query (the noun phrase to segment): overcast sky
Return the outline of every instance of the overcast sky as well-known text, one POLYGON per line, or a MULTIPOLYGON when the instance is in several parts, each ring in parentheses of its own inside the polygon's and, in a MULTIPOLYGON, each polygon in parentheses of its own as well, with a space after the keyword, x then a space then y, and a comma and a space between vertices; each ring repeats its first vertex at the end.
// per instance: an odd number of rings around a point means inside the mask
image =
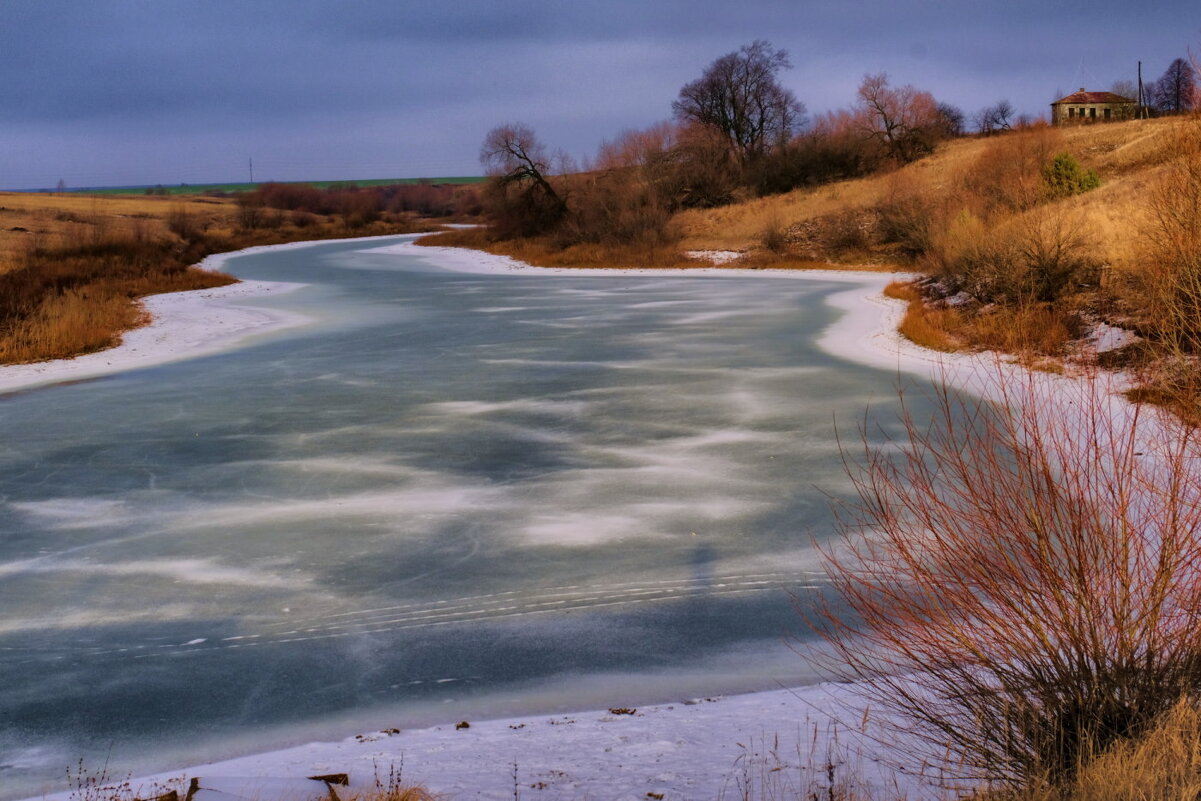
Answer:
POLYGON ((607 0, 0 0, 0 188, 79 186, 246 181, 251 157, 256 181, 479 175, 478 146, 489 128, 509 120, 529 123, 546 143, 582 157, 622 130, 666 119, 679 89, 715 58, 759 38, 788 51, 794 66, 781 79, 814 113, 849 105, 864 73, 885 71, 895 84, 911 83, 971 113, 1004 97, 1020 112, 1044 114, 1051 99, 1081 87, 1107 90, 1116 80, 1133 80, 1140 59, 1146 80, 1159 77, 1173 58, 1201 52, 1201 4, 1194 0, 1151 2, 1016 0, 920 2, 916 0, 607 0))

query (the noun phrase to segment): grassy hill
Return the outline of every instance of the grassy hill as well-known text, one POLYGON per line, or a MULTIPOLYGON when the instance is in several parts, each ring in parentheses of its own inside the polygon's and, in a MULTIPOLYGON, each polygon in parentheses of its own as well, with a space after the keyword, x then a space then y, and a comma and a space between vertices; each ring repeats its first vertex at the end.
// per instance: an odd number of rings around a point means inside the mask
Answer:
MULTIPOLYGON (((1018 162, 1031 154, 1073 153, 1086 168, 1096 169, 1103 183, 1099 190, 1066 200, 1065 204, 1080 209, 1097 228, 1096 242, 1106 261, 1116 266, 1130 266, 1138 259, 1135 244, 1147 224, 1146 191, 1166 163, 1179 154, 1177 146, 1180 135, 1189 133, 1195 123, 1170 118, 1098 125, 1016 132, 995 137, 957 139, 941 145, 934 154, 894 171, 716 208, 684 211, 675 217, 682 230, 682 249, 721 249, 754 251, 762 246, 763 234, 770 225, 786 229, 791 246, 814 240, 813 233, 832 233, 842 215, 863 215, 899 198, 917 196, 933 201, 961 191, 966 179, 1005 181, 1006 171, 1019 167, 1018 162)), ((910 268, 914 263, 885 242, 863 243, 844 242, 828 251, 832 260, 849 261, 859 257, 910 268)))

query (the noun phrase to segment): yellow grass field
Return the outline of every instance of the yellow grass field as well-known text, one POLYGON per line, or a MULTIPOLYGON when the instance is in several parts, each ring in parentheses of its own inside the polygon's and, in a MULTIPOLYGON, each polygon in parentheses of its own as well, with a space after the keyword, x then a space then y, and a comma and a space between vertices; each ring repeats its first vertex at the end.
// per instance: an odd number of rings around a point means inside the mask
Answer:
POLYGON ((1094 230, 1098 247, 1105 250, 1105 259, 1115 270, 1136 266, 1137 254, 1136 240, 1142 235, 1147 217, 1145 194, 1162 165, 1171 158, 1175 141, 1197 123, 1189 120, 1155 119, 1010 134, 1001 137, 960 139, 941 145, 933 155, 895 171, 759 199, 725 207, 684 211, 674 218, 683 233, 681 248, 688 250, 756 250, 768 224, 794 229, 839 215, 865 211, 899 194, 917 194, 935 198, 953 190, 960 177, 977 168, 1004 141, 1036 136, 1047 137, 1046 147, 1053 152, 1069 152, 1077 156, 1085 167, 1097 170, 1102 180, 1101 189, 1064 201, 1065 206, 1080 210, 1094 230))
POLYGON ((122 333, 147 322, 137 299, 153 294, 219 286, 236 280, 229 276, 200 270, 192 266, 208 254, 258 245, 341 237, 406 233, 429 226, 407 214, 355 224, 342 215, 292 215, 270 210, 262 215, 266 223, 247 231, 238 225, 238 207, 234 199, 193 196, 93 196, 65 193, 0 193, 0 365, 66 358, 118 345, 122 333))
POLYGON ((32 244, 51 244, 68 240, 88 239, 98 234, 131 237, 139 235, 159 236, 167 234, 166 219, 173 210, 185 209, 201 224, 221 229, 230 229, 236 206, 232 199, 182 196, 92 196, 70 193, 30 193, 0 192, 0 271, 11 269, 16 259, 32 244))

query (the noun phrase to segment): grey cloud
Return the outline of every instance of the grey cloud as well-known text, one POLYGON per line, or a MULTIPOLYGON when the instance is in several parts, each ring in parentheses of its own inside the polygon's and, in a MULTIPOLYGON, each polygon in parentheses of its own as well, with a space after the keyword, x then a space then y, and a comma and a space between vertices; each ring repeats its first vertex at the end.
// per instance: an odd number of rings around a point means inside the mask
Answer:
POLYGON ((1126 3, 971 0, 952 4, 897 0, 851 3, 834 0, 611 0, 605 3, 552 0, 463 0, 459 2, 270 0, 6 0, 0 7, 0 73, 7 79, 0 100, 0 187, 51 186, 67 164, 82 182, 156 183, 186 172, 189 181, 224 180, 247 149, 278 153, 278 179, 349 177, 311 174, 317 168, 367 174, 388 165, 475 173, 478 142, 489 127, 514 118, 529 121, 550 144, 584 156, 603 138, 665 118, 678 88, 718 56, 759 37, 790 51, 795 68, 783 78, 814 113, 848 104, 862 74, 886 70, 897 83, 914 83, 970 111, 1005 96, 1021 111, 1041 114, 1055 90, 1130 78, 1139 58, 1152 78, 1190 45, 1201 45, 1201 12, 1184 0, 1133 8, 1126 3))

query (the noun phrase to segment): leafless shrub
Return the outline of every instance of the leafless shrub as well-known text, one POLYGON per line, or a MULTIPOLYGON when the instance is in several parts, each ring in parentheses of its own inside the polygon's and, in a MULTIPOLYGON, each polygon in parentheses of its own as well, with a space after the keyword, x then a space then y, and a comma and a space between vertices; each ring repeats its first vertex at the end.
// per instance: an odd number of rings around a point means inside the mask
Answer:
POLYGON ((779 255, 787 251, 788 247, 788 236, 786 227, 776 215, 768 219, 759 237, 759 244, 765 249, 772 253, 779 255))
POLYGON ((650 248, 665 246, 679 239, 670 221, 672 209, 643 179, 640 170, 624 169, 580 178, 572 182, 568 210, 553 237, 562 248, 585 242, 614 246, 636 246, 650 248))
POLYGON ((874 223, 874 216, 868 212, 856 210, 850 210, 831 215, 824 219, 825 227, 825 245, 830 252, 842 254, 855 254, 867 249, 873 243, 874 223))
POLYGON ((166 224, 169 230, 181 239, 188 240, 194 238, 198 232, 196 224, 191 212, 184 203, 173 205, 166 217, 166 224))
POLYGON ((317 220, 316 216, 308 211, 296 210, 291 213, 291 223, 297 228, 306 228, 314 224, 317 220))
POLYGON ((860 500, 838 510, 843 540, 826 554, 835 597, 815 623, 844 660, 843 677, 863 682, 876 702, 906 718, 907 732, 969 777, 1022 786, 1043 777, 1055 782, 1074 776, 1085 759, 1126 738, 1140 735, 1180 699, 1201 690, 1201 471, 1195 433, 1154 422, 1088 381, 1068 405, 1031 380, 997 379, 992 385, 997 404, 959 399, 942 387, 932 421, 903 414, 905 437, 873 448, 864 433, 862 450, 846 460, 860 500))
POLYGON ((1054 301, 1079 284, 1095 282, 1100 262, 1092 247, 1094 240, 1082 218, 1061 210, 1041 208, 990 226, 981 218, 965 210, 932 236, 924 264, 951 285, 969 292, 982 301, 1019 305, 1054 301))
POLYGON ((877 233, 882 242, 896 245, 909 257, 918 257, 933 249, 936 232, 945 222, 946 210, 927 194, 902 188, 896 188, 887 199, 876 207, 879 220, 877 233))
POLYGON ((731 202, 735 197, 742 180, 742 169, 724 139, 711 129, 698 125, 681 127, 672 146, 667 150, 651 154, 643 171, 649 184, 673 208, 700 208, 718 206, 731 202))
POLYGON ((260 199, 251 195, 239 195, 237 199, 237 210, 235 217, 238 227, 247 231, 252 231, 261 227, 264 215, 263 206, 260 199))

